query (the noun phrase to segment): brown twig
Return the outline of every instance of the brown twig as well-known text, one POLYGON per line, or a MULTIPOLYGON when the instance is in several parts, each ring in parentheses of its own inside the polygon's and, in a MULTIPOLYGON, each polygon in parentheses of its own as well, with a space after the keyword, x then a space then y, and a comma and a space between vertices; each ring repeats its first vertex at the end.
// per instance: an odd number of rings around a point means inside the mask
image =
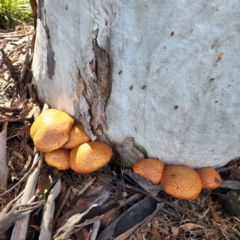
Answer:
POLYGON ((29 42, 29 38, 28 41, 26 48, 26 52, 27 52, 24 59, 21 70, 20 77, 18 84, 18 87, 21 94, 24 90, 24 87, 26 83, 26 75, 29 64, 29 57, 30 59, 29 52, 29 47, 30 43, 29 42))
POLYGON ((37 4, 36 0, 29 0, 31 6, 34 19, 34 29, 36 29, 36 25, 37 15, 37 4))
POLYGON ((53 223, 53 228, 56 224, 57 220, 59 217, 63 208, 65 205, 70 195, 71 191, 71 187, 70 187, 65 195, 64 198, 61 203, 55 215, 55 217, 53 223))
POLYGON ((118 183, 127 188, 132 190, 136 192, 139 192, 152 198, 158 202, 163 202, 169 206, 174 208, 181 212, 191 214, 198 217, 202 219, 205 216, 197 212, 193 211, 189 209, 184 208, 176 204, 170 202, 164 199, 154 196, 151 194, 139 188, 131 186, 122 182, 119 180, 118 179, 118 183))
POLYGON ((5 64, 10 71, 12 79, 13 78, 16 82, 18 79, 18 75, 14 68, 14 66, 13 66, 11 61, 8 57, 4 50, 1 48, 0 50, 2 54, 2 58, 3 64, 5 64))
POLYGON ((95 176, 91 181, 84 185, 84 187, 78 192, 78 196, 82 195, 94 182, 96 178, 95 176))
POLYGON ((38 164, 38 160, 36 163, 34 160, 33 164, 29 170, 16 184, 12 187, 6 191, 4 193, 0 194, 0 198, 1 197, 15 189, 23 180, 25 180, 37 165, 38 164))

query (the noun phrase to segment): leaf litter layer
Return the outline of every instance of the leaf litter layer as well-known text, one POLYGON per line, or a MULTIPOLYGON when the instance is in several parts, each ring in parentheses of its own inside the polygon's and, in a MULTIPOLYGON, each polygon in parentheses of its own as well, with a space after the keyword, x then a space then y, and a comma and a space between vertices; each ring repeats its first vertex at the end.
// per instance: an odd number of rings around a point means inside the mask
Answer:
MULTIPOLYGON (((236 159, 224 167, 218 169, 224 180, 221 188, 213 191, 203 191, 195 201, 189 201, 175 199, 162 192, 162 186, 153 184, 132 172, 131 167, 123 167, 130 164, 124 162, 116 153, 110 165, 103 168, 92 174, 83 175, 75 173, 70 170, 64 171, 59 171, 46 165, 42 160, 42 155, 35 150, 29 135, 29 130, 35 115, 39 114, 40 110, 34 87, 31 83, 32 38, 34 33, 32 27, 19 27, 13 32, 0 33, 1 48, 0 89, 0 124, 8 122, 7 133, 5 140, 7 144, 6 151, 7 168, 9 172, 7 176, 7 185, 0 188, 0 229, 1 239, 14 239, 18 230, 17 224, 23 219, 28 222, 25 226, 25 239, 74 239, 132 239, 136 240, 149 239, 204 239, 208 240, 227 239, 240 239, 240 206, 239 202, 240 178, 240 160, 236 159), (26 197, 27 188, 30 183, 33 193, 26 197), (47 218, 53 214, 52 220, 47 218), (23 198, 27 199, 24 203, 23 198)), ((129 145, 115 147, 129 150, 133 148, 133 140, 129 145)))

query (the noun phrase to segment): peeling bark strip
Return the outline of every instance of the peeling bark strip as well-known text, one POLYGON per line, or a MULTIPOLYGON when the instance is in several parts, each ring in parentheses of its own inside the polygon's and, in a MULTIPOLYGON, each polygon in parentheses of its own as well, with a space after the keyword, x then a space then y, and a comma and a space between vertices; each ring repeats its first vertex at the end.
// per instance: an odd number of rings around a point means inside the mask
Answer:
POLYGON ((99 130, 107 128, 106 123, 105 110, 107 101, 109 97, 111 89, 110 68, 110 59, 108 53, 98 45, 97 38, 99 30, 97 26, 94 29, 92 39, 92 48, 94 53, 94 57, 93 61, 95 69, 93 67, 93 74, 95 78, 93 80, 93 86, 92 84, 94 95, 93 94, 92 111, 92 118, 93 116, 92 122, 94 129, 99 131, 99 130))
POLYGON ((90 63, 90 68, 93 75, 86 80, 82 76, 79 69, 79 73, 77 87, 78 90, 77 95, 77 99, 74 103, 75 115, 80 120, 83 125, 85 130, 92 140, 96 140, 96 136, 100 137, 105 129, 107 129, 105 111, 107 102, 110 95, 111 90, 110 67, 110 61, 109 54, 103 49, 98 45, 97 38, 99 30, 98 26, 96 26, 93 31, 92 42, 92 47, 94 55, 93 59, 90 63))
POLYGON ((96 140, 96 136, 94 134, 91 129, 90 122, 91 118, 90 111, 91 113, 90 105, 85 94, 86 90, 85 84, 84 81, 79 72, 78 80, 77 85, 77 90, 78 88, 77 95, 77 100, 74 100, 73 102, 75 114, 75 117, 80 121, 83 126, 85 131, 92 141, 96 140))

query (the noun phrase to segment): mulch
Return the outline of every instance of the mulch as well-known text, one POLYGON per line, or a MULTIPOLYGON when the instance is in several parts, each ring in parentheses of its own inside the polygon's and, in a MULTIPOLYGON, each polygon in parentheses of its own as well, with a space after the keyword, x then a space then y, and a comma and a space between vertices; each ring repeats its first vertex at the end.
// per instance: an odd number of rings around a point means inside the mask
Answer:
MULTIPOLYGON (((71 170, 59 171, 49 166, 43 162, 38 179, 35 194, 39 200, 46 201, 41 205, 32 211, 30 216, 26 239, 38 239, 40 232, 43 210, 51 190, 58 180, 61 179, 61 190, 55 201, 56 207, 51 227, 54 239, 103 239, 131 239, 136 240, 151 239, 155 240, 162 239, 166 240, 171 239, 204 239, 208 240, 229 239, 240 239, 240 206, 239 202, 240 192, 240 160, 236 159, 218 170, 224 180, 221 187, 212 191, 203 191, 197 199, 192 201, 175 199, 161 191, 162 185, 155 186, 144 179, 133 174, 131 168, 124 168, 124 162, 120 167, 118 158, 115 154, 109 165, 91 174, 83 175, 75 173, 71 170)), ((35 154, 34 145, 29 135, 29 131, 35 115, 39 114, 42 104, 38 101, 35 89, 31 82, 32 77, 31 66, 35 33, 32 26, 19 26, 13 31, 0 30, 0 44, 1 48, 0 73, 0 123, 8 122, 8 126, 6 160, 9 172, 7 189, 0 188, 0 226, 4 219, 4 210, 8 204, 25 189, 29 174, 35 154)), ((13 229, 13 225, 8 227, 6 231, 0 235, 0 239, 10 239, 13 229)))

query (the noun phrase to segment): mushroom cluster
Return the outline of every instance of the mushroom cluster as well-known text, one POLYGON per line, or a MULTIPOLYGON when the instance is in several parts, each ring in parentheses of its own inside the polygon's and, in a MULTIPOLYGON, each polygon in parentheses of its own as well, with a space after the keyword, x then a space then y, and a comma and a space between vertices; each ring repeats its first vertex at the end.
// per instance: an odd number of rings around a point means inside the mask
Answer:
POLYGON ((218 188, 222 182, 221 177, 218 172, 214 169, 209 167, 203 168, 196 170, 186 166, 168 165, 164 166, 163 162, 159 160, 155 159, 141 159, 136 162, 133 167, 133 172, 142 176, 154 184, 159 184, 159 183, 163 185, 163 191, 172 196, 181 199, 189 200, 193 200, 197 198, 202 190, 203 189, 210 190, 218 188))
MULTIPOLYGON (((99 142, 91 142, 82 125, 74 122, 74 119, 64 112, 54 109, 49 109, 42 112, 32 125, 30 131, 30 135, 34 143, 37 150, 45 153, 44 157, 47 164, 60 170, 66 170, 70 168, 77 173, 87 174, 95 171, 109 162, 112 156, 112 148, 107 144, 99 142)), ((133 172, 142 176, 154 184, 163 184, 163 191, 174 197, 182 199, 191 200, 196 199, 200 193, 202 189, 211 190, 219 187, 222 182, 221 177, 215 169, 207 167, 196 170, 186 166, 182 166, 170 165, 164 166, 164 163, 157 159, 150 158, 148 159, 141 159, 136 162, 133 167, 133 172)))
POLYGON ((70 168, 77 173, 90 173, 107 164, 110 160, 112 156, 112 148, 106 144, 99 142, 91 142, 82 125, 74 122, 74 119, 64 112, 54 109, 47 109, 41 113, 39 117, 33 123, 30 130, 30 135, 37 150, 45 153, 44 158, 47 164, 60 170, 66 170, 70 168))

